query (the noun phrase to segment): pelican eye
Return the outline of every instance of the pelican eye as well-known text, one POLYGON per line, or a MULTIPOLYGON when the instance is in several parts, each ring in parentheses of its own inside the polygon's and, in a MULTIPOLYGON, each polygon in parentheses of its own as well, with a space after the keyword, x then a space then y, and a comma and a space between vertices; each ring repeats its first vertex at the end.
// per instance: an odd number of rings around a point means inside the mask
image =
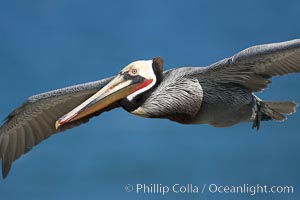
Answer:
POLYGON ((137 69, 135 68, 134 67, 131 71, 131 72, 133 75, 137 74, 137 69))

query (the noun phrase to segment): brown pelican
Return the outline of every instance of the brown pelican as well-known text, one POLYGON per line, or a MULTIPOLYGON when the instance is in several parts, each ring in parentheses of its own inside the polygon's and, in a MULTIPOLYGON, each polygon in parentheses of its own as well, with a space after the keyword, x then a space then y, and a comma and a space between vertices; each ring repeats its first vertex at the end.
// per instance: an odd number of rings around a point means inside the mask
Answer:
POLYGON ((252 122, 254 128, 259 128, 260 121, 267 120, 285 121, 287 115, 295 112, 297 104, 291 101, 263 101, 252 93, 261 91, 271 83, 270 79, 274 76, 300 72, 300 39, 286 42, 254 46, 244 50, 230 57, 215 63, 207 67, 183 67, 173 69, 163 72, 163 60, 158 57, 151 60, 136 61, 128 65, 114 77, 108 78, 102 80, 64 88, 37 95, 31 97, 22 105, 10 114, 0 129, 0 153, 2 161, 2 174, 4 179, 7 175, 13 162, 43 140, 54 134, 79 125, 88 121, 92 117, 120 106, 134 115, 150 118, 165 118, 184 124, 210 124, 216 127, 226 127, 242 122, 252 122))

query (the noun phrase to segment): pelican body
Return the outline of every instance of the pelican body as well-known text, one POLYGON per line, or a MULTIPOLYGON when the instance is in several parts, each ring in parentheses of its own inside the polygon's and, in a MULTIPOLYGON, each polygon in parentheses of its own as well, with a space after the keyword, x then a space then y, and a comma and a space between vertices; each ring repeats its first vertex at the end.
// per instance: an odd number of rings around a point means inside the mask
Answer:
POLYGON ((132 62, 119 72, 116 76, 93 82, 78 85, 56 90, 30 97, 25 103, 11 113, 0 129, 0 157, 2 161, 2 174, 4 179, 7 175, 13 162, 43 140, 54 134, 79 125, 88 121, 92 117, 115 108, 120 107, 133 114, 148 118, 164 118, 184 124, 209 124, 216 127, 227 127, 242 122, 251 122, 254 128, 259 129, 261 121, 270 120, 284 121, 286 116, 295 112, 297 104, 292 101, 263 101, 253 94, 264 89, 271 83, 271 77, 300 72, 300 39, 285 42, 254 46, 244 50, 230 57, 226 58, 207 67, 186 67, 176 68, 163 72, 163 60, 159 57, 148 60, 143 60, 132 62))

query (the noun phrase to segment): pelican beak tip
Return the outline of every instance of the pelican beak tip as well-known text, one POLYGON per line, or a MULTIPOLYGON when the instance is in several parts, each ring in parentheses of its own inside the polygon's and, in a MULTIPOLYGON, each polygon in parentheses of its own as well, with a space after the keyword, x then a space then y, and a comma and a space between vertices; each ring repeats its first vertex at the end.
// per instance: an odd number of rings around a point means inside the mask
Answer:
POLYGON ((61 125, 59 121, 56 121, 55 124, 56 131, 61 125))

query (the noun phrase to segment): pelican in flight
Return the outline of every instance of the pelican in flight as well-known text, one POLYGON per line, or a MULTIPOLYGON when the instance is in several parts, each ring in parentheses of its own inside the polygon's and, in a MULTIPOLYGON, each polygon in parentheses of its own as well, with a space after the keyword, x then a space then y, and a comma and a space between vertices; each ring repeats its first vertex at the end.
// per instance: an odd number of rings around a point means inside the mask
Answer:
POLYGON ((260 128, 260 122, 269 120, 284 121, 286 116, 295 112, 297 104, 292 101, 263 101, 253 93, 261 91, 271 83, 271 77, 300 72, 300 39, 284 42, 254 46, 206 67, 184 67, 176 68, 163 72, 163 60, 159 57, 151 59, 132 62, 119 72, 116 76, 93 82, 77 85, 40 94, 31 97, 23 104, 9 115, 0 129, 0 157, 2 161, 2 171, 3 179, 7 176, 14 161, 45 139, 54 134, 87 122, 93 117, 115 108, 120 107, 133 114, 148 118, 164 118, 184 124, 209 124, 216 127, 227 127, 242 122, 253 122, 253 128, 260 128))

